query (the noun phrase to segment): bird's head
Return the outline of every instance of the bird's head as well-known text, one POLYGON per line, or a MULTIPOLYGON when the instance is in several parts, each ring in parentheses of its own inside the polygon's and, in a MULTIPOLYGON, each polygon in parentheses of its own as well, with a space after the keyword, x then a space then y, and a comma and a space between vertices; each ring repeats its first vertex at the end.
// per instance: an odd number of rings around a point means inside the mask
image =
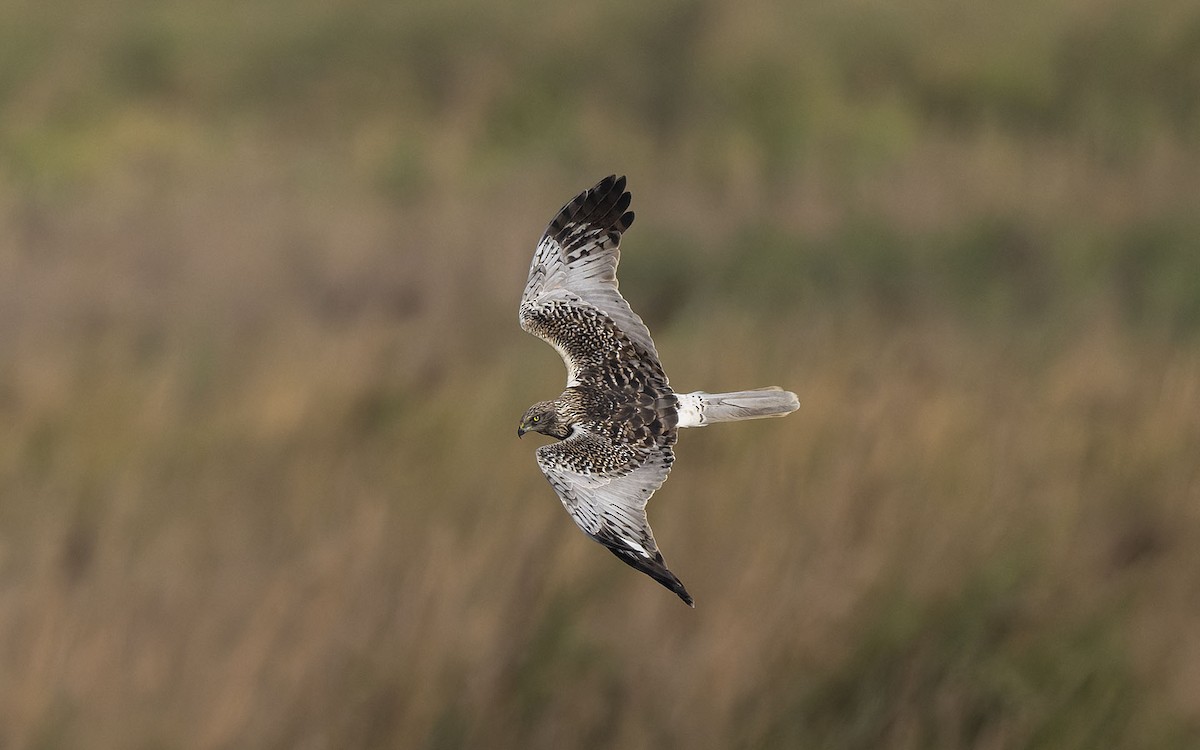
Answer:
POLYGON ((560 439, 564 439, 569 436, 571 429, 561 417, 556 403, 552 401, 543 401, 530 406, 523 416, 517 431, 518 437, 530 431, 539 432, 560 439))

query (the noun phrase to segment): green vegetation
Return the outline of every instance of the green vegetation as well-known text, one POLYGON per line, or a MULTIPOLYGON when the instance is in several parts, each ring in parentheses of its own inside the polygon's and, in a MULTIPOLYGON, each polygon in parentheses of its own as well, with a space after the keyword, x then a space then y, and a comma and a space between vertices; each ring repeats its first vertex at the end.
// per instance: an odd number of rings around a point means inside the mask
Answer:
POLYGON ((1193 748, 1200 738, 1200 315, 1200 8, 1185 0, 982 3, 629 2, 221 3, 0 0, 0 748, 63 748, 1193 748), (517 329, 515 305, 539 230, 564 200, 609 172, 628 173, 638 219, 625 241, 621 287, 652 328, 668 371, 681 389, 784 385, 800 393, 802 409, 789 419, 685 433, 677 471, 649 508, 665 556, 698 600, 693 612, 576 532, 513 430, 525 406, 562 388, 554 352, 517 329))

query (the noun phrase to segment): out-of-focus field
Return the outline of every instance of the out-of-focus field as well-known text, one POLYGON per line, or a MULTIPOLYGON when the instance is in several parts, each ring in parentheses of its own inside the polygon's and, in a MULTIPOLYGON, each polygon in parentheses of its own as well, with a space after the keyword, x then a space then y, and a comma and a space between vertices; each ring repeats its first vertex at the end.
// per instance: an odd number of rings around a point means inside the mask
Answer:
POLYGON ((0 749, 131 748, 1192 748, 1200 745, 1200 9, 1193 0, 1018 2, 632 2, 108 2, 0 2, 0 749), (625 239, 621 288, 647 321, 677 388, 718 390, 778 384, 799 392, 803 407, 790 418, 683 433, 675 473, 649 506, 660 546, 698 601, 694 611, 578 533, 534 465, 535 437, 512 435, 527 404, 558 394, 565 373, 554 352, 516 327, 516 306, 535 239, 559 204, 610 171, 628 174, 638 220, 625 239))

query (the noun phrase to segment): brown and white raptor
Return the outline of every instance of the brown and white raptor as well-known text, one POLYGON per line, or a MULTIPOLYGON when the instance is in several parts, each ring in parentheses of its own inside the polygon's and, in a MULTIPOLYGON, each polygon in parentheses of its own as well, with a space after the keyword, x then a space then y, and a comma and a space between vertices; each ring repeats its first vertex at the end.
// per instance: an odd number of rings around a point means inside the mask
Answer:
POLYGON ((532 405, 521 419, 517 436, 536 430, 560 441, 537 448, 537 462, 578 527, 624 562, 658 581, 691 606, 695 604, 681 581, 667 567, 655 541, 645 513, 648 499, 664 482, 674 461, 673 448, 680 428, 702 426, 715 422, 784 416, 799 408, 796 394, 775 387, 727 393, 676 393, 670 386, 647 328, 619 292, 616 274, 621 236, 634 222, 625 177, 609 176, 568 202, 551 221, 536 248, 518 314, 522 328, 556 348, 568 369, 567 388, 555 399, 532 405))

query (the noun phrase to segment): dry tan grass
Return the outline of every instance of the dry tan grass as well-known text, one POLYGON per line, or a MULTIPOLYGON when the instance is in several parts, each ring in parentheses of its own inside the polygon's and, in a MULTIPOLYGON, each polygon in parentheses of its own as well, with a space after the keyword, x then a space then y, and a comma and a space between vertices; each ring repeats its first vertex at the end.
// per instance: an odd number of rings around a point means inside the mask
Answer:
MULTIPOLYGON (((100 204, 47 231, 63 255, 10 257, 9 288, 22 315, 5 368, 0 704, 5 746, 173 747, 737 746, 841 736, 821 733, 820 685, 857 664, 864 641, 907 637, 975 610, 939 611, 980 586, 1018 612, 995 647, 1034 696, 1041 690, 1029 653, 1094 626, 1111 635, 1070 658, 1116 660, 1124 684, 1178 716, 1197 717, 1195 654, 1179 649, 1197 623, 1200 353, 1140 337, 1105 316, 1056 338, 923 317, 889 322, 856 313, 765 324, 759 313, 736 312, 661 329, 659 348, 681 388, 785 384, 802 392, 802 409, 791 419, 684 434, 676 473, 650 508, 663 547, 699 600, 694 613, 609 559, 573 529, 510 427, 526 403, 560 387, 557 358, 510 323, 527 246, 526 226, 503 228, 485 278, 470 273, 474 221, 491 227, 520 200, 504 200, 456 226, 453 199, 426 218, 385 219, 344 199, 305 215, 287 194, 264 217, 234 183, 231 197, 206 192, 164 196, 181 214, 143 233, 99 226, 100 204), (155 266, 155 249, 173 243, 174 261, 155 266)), ((1045 721, 1035 704, 1010 706, 972 730, 951 670, 943 693, 898 684, 877 740, 892 745, 1024 746, 1045 721)), ((918 679, 928 665, 972 658, 950 643, 906 654, 895 679, 918 679)), ((1162 714, 1134 709, 1124 741, 1145 721, 1158 733, 1162 714)))
POLYGON ((1185 73, 1192 9, 1162 0, 1157 22, 1125 32, 1114 3, 1064 3, 1002 28, 930 2, 900 14, 877 3, 799 11, 786 4, 679 6, 544 7, 531 30, 463 1, 440 11, 304 5, 280 28, 269 6, 225 20, 174 3, 147 17, 131 5, 74 17, 61 35, 30 8, 1 9, 30 35, 27 64, 0 86, 0 533, 0 748, 445 748, 476 747, 1185 748, 1200 738, 1200 483, 1200 368, 1189 214, 1200 164, 1184 95, 1173 110, 1150 96, 1106 119, 1104 107, 1131 91, 1094 76, 1080 112, 1040 99, 1046 67, 1085 48, 1151 71, 1139 32, 1185 73), (691 431, 681 437, 676 471, 649 509, 664 554, 698 600, 693 612, 576 532, 512 428, 526 405, 561 388, 562 369, 552 350, 517 330, 514 310, 536 233, 558 204, 590 179, 628 169, 639 217, 625 244, 623 288, 651 326, 673 382, 685 390, 783 385, 799 392, 803 407, 788 419, 691 431), (601 76, 565 53, 583 28, 625 29, 601 76), (1009 43, 1034 26, 1026 62, 1009 43), (925 28, 964 31, 933 45, 925 28))

